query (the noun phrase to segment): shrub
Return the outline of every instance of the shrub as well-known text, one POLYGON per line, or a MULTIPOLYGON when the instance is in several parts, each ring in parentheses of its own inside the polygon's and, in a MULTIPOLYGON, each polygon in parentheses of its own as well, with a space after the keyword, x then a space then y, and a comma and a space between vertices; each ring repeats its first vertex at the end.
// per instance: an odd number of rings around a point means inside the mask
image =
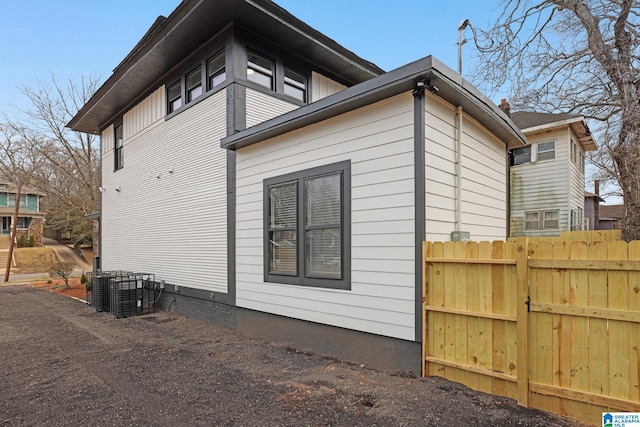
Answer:
POLYGON ((51 274, 56 277, 59 277, 63 279, 65 283, 65 289, 68 288, 68 282, 73 270, 74 265, 69 262, 60 262, 56 264, 51 268, 51 274))
POLYGON ((23 234, 19 236, 18 241, 18 247, 19 247, 23 248, 27 246, 27 243, 26 236, 23 234))
POLYGON ((35 241, 35 237, 33 234, 29 236, 28 242, 28 246, 31 247, 35 247, 36 242, 35 241))

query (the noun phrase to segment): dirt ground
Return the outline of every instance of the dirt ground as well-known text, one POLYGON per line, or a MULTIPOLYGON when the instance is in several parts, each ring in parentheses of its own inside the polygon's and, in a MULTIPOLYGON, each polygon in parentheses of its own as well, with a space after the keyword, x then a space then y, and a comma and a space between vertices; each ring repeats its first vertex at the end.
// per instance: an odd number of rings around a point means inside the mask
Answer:
POLYGON ((60 425, 122 426, 129 425, 180 426, 192 425, 219 426, 573 426, 580 425, 538 411, 521 408, 514 401, 475 392, 463 386, 438 378, 416 378, 407 372, 379 372, 360 365, 243 336, 235 332, 166 312, 159 312, 123 319, 116 319, 93 310, 82 302, 51 292, 41 283, 36 286, 0 285, 0 375, 3 393, 0 399, 0 424, 13 426, 60 425))

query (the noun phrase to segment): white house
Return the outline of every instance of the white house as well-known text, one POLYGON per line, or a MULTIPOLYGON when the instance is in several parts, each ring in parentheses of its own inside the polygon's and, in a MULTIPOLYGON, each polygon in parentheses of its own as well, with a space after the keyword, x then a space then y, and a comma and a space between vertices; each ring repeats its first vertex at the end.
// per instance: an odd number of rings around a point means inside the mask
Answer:
POLYGON ((101 269, 149 272, 166 284, 157 306, 253 334, 364 362, 380 368, 420 370, 421 313, 421 241, 471 237, 478 240, 506 238, 508 219, 508 149, 524 145, 524 136, 502 111, 461 77, 431 56, 386 73, 324 36, 268 0, 225 0, 210 2, 184 0, 168 18, 160 18, 69 124, 72 129, 101 134, 102 160, 101 269))
POLYGON ((510 232, 511 236, 548 236, 559 235, 561 231, 580 230, 584 228, 585 184, 585 152, 595 150, 597 147, 584 117, 580 115, 558 114, 531 112, 513 112, 510 117, 527 137, 528 145, 512 151, 510 176, 511 208, 511 217, 510 232))

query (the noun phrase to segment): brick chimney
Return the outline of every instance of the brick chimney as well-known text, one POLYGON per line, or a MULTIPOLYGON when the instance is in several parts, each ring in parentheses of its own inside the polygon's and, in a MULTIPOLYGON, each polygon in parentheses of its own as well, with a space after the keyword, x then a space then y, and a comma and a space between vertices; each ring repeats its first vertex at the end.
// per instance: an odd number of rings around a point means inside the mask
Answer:
POLYGON ((501 103, 500 103, 499 107, 509 118, 510 116, 510 105, 507 101, 506 99, 501 99, 501 103))

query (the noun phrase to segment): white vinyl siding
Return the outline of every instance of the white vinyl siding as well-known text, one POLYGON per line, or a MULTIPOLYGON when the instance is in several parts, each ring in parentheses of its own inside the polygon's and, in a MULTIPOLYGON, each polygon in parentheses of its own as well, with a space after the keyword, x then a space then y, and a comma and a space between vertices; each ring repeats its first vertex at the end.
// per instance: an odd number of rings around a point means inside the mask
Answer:
POLYGON ((567 128, 562 128, 554 131, 527 135, 528 140, 535 152, 537 148, 535 144, 555 141, 555 160, 536 161, 510 167, 511 191, 511 236, 517 236, 524 235, 524 211, 537 211, 559 210, 559 228, 554 230, 527 231, 526 236, 543 236, 558 235, 560 230, 569 230, 569 203, 572 198, 578 200, 575 208, 584 207, 584 178, 571 177, 569 173, 571 151, 567 128))
POLYGON ((314 102, 343 90, 347 87, 323 75, 312 71, 311 87, 312 89, 310 102, 314 102))
POLYGON ((125 138, 130 138, 136 135, 159 120, 164 119, 166 106, 165 97, 166 91, 164 86, 162 86, 126 113, 123 121, 125 138))
MULTIPOLYGON (((506 238, 507 213, 506 208, 506 152, 505 145, 476 121, 463 112, 462 125, 461 166, 462 187, 461 198, 461 230, 470 232, 472 240, 493 240, 506 238)), ((426 183, 426 240, 435 241, 450 241, 451 232, 455 230, 456 182, 455 178, 456 120, 456 110, 438 98, 428 95, 426 107, 426 183)))
MULTIPOLYGON (((124 117, 125 166, 116 173, 111 172, 112 157, 103 154, 102 184, 104 188, 102 210, 102 270, 125 270, 155 274, 156 279, 182 286, 227 293, 227 267, 226 150, 220 149, 219 140, 226 135, 226 92, 221 91, 166 121, 157 120, 142 131, 140 125, 128 121, 138 119, 146 104, 146 100, 124 117), (126 129, 139 131, 134 135, 128 135, 126 129)), ((108 148, 110 130, 103 132, 103 142, 108 148)))
POLYGON ((237 181, 236 266, 237 306, 285 316, 408 340, 415 340, 414 273, 413 97, 407 93, 237 151, 237 181), (263 282, 263 179, 351 159, 352 231, 351 290, 313 288, 263 282))
POLYGON ((299 106, 281 99, 259 91, 248 88, 246 90, 246 124, 247 128, 278 116, 300 107, 299 106))
MULTIPOLYGON (((112 151, 114 147, 115 130, 114 125, 110 125, 110 126, 104 129, 101 134, 101 153, 103 161, 106 156, 112 156, 112 151)), ((110 164, 109 166, 111 170, 112 169, 110 164)))

